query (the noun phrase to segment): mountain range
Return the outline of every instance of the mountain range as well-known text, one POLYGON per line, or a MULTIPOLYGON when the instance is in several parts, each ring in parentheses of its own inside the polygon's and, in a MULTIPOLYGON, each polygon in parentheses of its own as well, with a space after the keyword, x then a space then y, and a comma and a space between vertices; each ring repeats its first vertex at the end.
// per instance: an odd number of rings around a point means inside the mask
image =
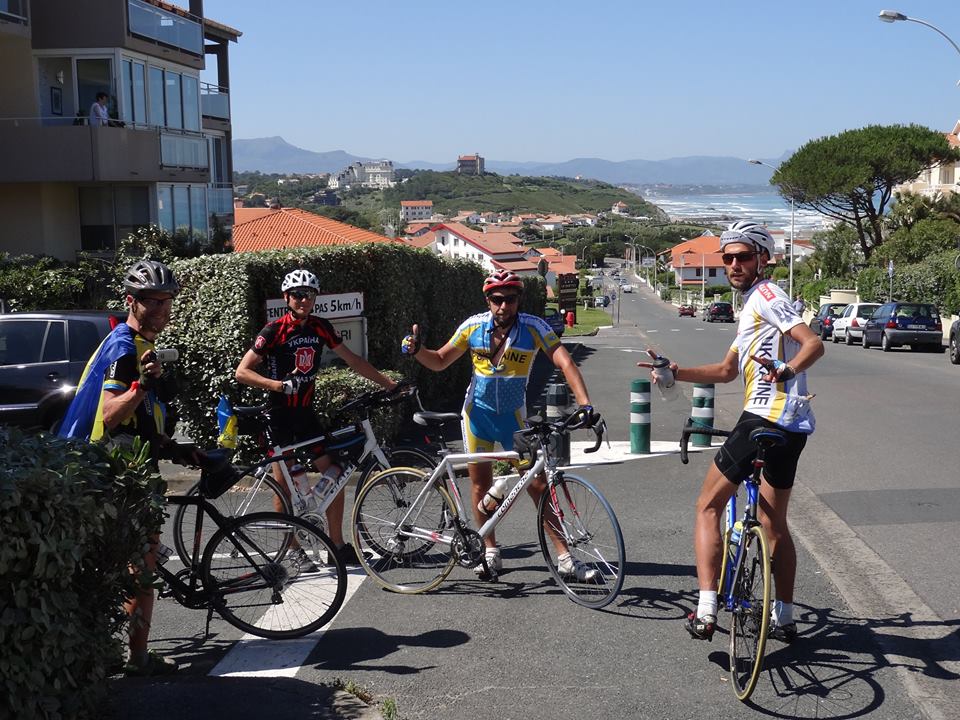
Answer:
MULTIPOLYGON (((616 184, 646 185, 659 184, 684 185, 767 185, 773 171, 766 167, 748 164, 744 158, 717 156, 687 156, 654 161, 640 159, 613 161, 596 158, 579 158, 553 163, 486 160, 484 165, 488 171, 504 175, 583 177, 616 184)), ((341 150, 317 152, 296 147, 278 136, 264 138, 233 140, 234 167, 238 171, 259 171, 265 173, 335 173, 355 162, 364 162, 374 159, 353 155, 341 150)), ((455 169, 455 162, 440 164, 423 161, 393 162, 396 168, 448 171, 455 169)), ((782 157, 763 161, 775 166, 791 155, 786 152, 782 157)))

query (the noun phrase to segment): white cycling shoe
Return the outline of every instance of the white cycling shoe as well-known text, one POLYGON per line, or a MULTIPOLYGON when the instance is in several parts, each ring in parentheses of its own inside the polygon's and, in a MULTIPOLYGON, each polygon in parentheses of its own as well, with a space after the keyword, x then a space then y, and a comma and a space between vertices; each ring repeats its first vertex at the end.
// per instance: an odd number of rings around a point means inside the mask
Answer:
POLYGON ((587 565, 575 558, 568 552, 559 556, 557 568, 560 575, 565 579, 574 579, 579 582, 595 582, 600 576, 599 571, 595 568, 587 565))
POLYGON ((499 547, 493 548, 486 548, 484 555, 487 569, 484 568, 484 564, 477 565, 473 570, 481 580, 495 580, 502 569, 502 561, 499 547))

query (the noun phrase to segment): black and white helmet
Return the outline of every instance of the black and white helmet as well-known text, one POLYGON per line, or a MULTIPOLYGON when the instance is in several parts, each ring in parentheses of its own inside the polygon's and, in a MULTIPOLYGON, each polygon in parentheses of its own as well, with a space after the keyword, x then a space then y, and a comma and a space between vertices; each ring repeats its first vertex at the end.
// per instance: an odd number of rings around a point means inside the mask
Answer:
POLYGON ((303 269, 297 269, 287 274, 282 282, 281 291, 285 293, 292 289, 304 287, 309 288, 319 293, 320 285, 317 277, 310 271, 303 269))
POLYGON ((720 247, 722 251, 726 245, 736 243, 752 244, 757 251, 766 251, 771 260, 774 256, 775 244, 773 237, 765 227, 755 222, 743 220, 733 223, 720 235, 720 247))
POLYGON ((137 262, 126 271, 124 278, 124 289, 126 293, 135 296, 143 291, 152 291, 165 292, 174 295, 178 294, 180 290, 179 283, 170 268, 158 261, 144 259, 137 262))

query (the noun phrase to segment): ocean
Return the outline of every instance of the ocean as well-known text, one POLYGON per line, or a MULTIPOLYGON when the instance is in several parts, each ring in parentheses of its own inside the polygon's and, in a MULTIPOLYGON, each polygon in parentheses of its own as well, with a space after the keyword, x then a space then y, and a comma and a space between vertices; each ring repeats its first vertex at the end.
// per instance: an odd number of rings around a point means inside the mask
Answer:
MULTIPOLYGON (((656 204, 674 220, 710 221, 725 222, 748 219, 760 222, 772 229, 782 229, 789 235, 791 219, 790 203, 775 193, 744 193, 688 195, 664 195, 648 192, 643 195, 644 199, 656 204)), ((809 236, 814 232, 825 229, 832 223, 831 219, 813 211, 797 209, 794 217, 797 236, 809 236)))

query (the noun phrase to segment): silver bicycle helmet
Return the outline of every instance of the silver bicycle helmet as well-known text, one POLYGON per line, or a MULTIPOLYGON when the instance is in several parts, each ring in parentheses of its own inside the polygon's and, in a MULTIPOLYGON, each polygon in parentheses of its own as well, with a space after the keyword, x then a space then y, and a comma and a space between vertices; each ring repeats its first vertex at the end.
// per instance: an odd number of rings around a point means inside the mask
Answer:
POLYGON ((320 287, 318 278, 310 271, 303 269, 298 269, 289 273, 285 276, 281 286, 281 291, 284 293, 294 288, 307 287, 319 293, 320 287))
POLYGON ((727 244, 739 243, 752 244, 758 252, 765 250, 770 258, 774 257, 775 243, 773 237, 766 228, 758 223, 750 221, 739 221, 730 225, 720 236, 720 246, 722 251, 727 244))
POLYGON ((126 271, 124 279, 124 289, 127 294, 136 295, 143 291, 151 291, 166 292, 176 296, 179 292, 180 286, 172 270, 164 264, 158 261, 144 259, 137 262, 126 271))

